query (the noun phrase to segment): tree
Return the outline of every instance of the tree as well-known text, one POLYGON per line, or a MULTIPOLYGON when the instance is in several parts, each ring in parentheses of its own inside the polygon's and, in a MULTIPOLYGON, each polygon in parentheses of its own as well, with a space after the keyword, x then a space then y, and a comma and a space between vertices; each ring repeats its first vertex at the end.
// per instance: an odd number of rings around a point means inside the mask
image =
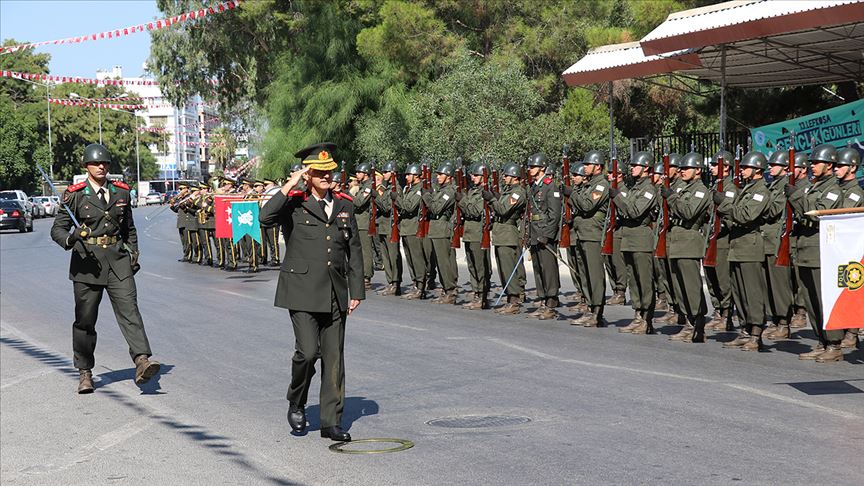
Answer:
POLYGON ((237 146, 237 141, 235 136, 225 127, 219 127, 212 131, 212 141, 217 144, 210 148, 210 155, 215 164, 216 172, 223 173, 231 161, 233 161, 237 146))

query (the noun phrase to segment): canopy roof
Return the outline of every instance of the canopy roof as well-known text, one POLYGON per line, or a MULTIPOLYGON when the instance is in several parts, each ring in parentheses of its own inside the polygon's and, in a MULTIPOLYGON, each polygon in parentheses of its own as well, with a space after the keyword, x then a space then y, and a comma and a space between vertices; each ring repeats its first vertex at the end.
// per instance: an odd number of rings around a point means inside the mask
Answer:
POLYGON ((738 0, 675 13, 638 43, 612 45, 594 49, 562 74, 568 85, 580 85, 684 71, 689 75, 712 81, 719 81, 722 76, 721 60, 723 49, 726 53, 726 84, 730 86, 751 87, 766 87, 829 83, 864 80, 864 0, 738 0))

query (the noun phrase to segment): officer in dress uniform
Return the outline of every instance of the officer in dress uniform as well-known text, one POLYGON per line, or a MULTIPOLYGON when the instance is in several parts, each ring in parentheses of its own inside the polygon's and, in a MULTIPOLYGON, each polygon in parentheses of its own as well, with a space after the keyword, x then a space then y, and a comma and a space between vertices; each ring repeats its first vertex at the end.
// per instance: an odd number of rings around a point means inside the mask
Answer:
MULTIPOLYGON (((379 294, 385 296, 400 296, 403 271, 402 257, 398 240, 394 242, 390 241, 393 224, 391 179, 397 169, 396 161, 389 161, 381 168, 380 180, 376 180, 377 194, 372 194, 373 200, 376 205, 378 238, 383 260, 387 287, 379 294)), ((397 180, 395 191, 397 195, 400 190, 397 180)), ((376 172, 376 177, 380 176, 376 172)))
POLYGON ((520 169, 517 164, 509 162, 502 168, 503 186, 497 195, 490 191, 483 191, 482 196, 489 203, 494 214, 493 224, 490 235, 495 254, 500 282, 503 288, 509 277, 511 282, 503 289, 507 296, 507 304, 494 312, 502 314, 518 314, 524 297, 526 278, 524 263, 522 242, 525 221, 524 216, 527 198, 525 189, 522 185, 520 169))
POLYGON ((537 295, 540 305, 538 309, 528 315, 542 320, 558 318, 555 310, 559 305, 560 277, 556 255, 561 221, 562 203, 560 190, 551 177, 546 175, 548 162, 545 154, 537 153, 528 157, 528 175, 531 182, 531 189, 529 207, 529 235, 528 242, 532 259, 537 295))
POLYGON ((436 171, 437 187, 430 190, 424 190, 423 199, 426 205, 429 219, 429 232, 427 236, 432 246, 434 256, 433 260, 438 270, 442 288, 440 296, 431 301, 435 303, 455 305, 457 301, 458 269, 456 261, 456 251, 451 246, 451 240, 453 233, 453 218, 456 199, 456 188, 453 182, 453 165, 448 162, 443 162, 436 171))
POLYGON ((464 304, 463 308, 474 310, 488 309, 488 295, 490 287, 491 267, 489 248, 482 248, 482 241, 485 223, 484 200, 482 196, 483 186, 482 174, 488 169, 485 163, 479 162, 474 164, 470 170, 472 186, 464 197, 458 202, 464 219, 464 231, 462 239, 473 292, 473 298, 471 302, 464 304))
POLYGON ((321 379, 320 408, 321 436, 336 441, 351 441, 351 436, 340 427, 345 397, 343 353, 346 318, 365 299, 362 252, 353 201, 346 193, 332 191, 332 170, 337 166, 332 156, 335 144, 323 143, 305 148, 294 155, 304 160, 305 168, 292 174, 288 182, 264 206, 260 218, 267 226, 280 225, 286 242, 286 250, 277 285, 275 306, 289 309, 296 343, 292 364, 292 380, 287 396, 289 402, 288 421, 295 433, 304 433, 306 428, 305 407, 317 357, 321 358, 321 379), (294 189, 302 177, 306 182, 307 190, 301 191, 294 189))
POLYGON ((129 187, 121 181, 108 182, 107 178, 111 157, 109 151, 101 144, 90 144, 84 150, 83 162, 88 174, 88 180, 68 187, 63 196, 63 201, 81 226, 75 228, 73 220, 66 211, 58 211, 51 230, 51 238, 65 250, 72 250, 69 277, 73 282, 73 291, 75 302, 75 321, 73 325, 73 341, 74 365, 79 371, 78 394, 93 393, 92 369, 95 365, 94 353, 97 340, 96 323, 103 292, 107 291, 118 323, 129 347, 129 353, 135 365, 135 384, 144 384, 160 370, 160 363, 150 359, 152 354, 138 307, 134 274, 138 269, 138 242, 130 202, 129 187))
POLYGON ((659 199, 656 188, 651 179, 651 173, 654 165, 651 153, 641 151, 636 153, 630 163, 631 176, 635 181, 633 187, 621 189, 610 188, 610 194, 620 218, 620 225, 616 231, 622 235, 621 247, 629 278, 631 304, 635 312, 634 319, 626 326, 620 329, 619 332, 638 334, 654 334, 653 315, 655 304, 656 289, 654 275, 653 255, 655 248, 653 225, 659 199))
MULTIPOLYGON (((838 159, 834 169, 840 187, 843 192, 843 202, 842 207, 847 208, 853 208, 864 207, 864 192, 858 182, 856 176, 856 172, 857 168, 860 163, 860 154, 857 149, 850 146, 838 150, 838 159)), ((847 329, 841 344, 841 348, 854 348, 859 341, 858 337, 863 329, 847 329)))

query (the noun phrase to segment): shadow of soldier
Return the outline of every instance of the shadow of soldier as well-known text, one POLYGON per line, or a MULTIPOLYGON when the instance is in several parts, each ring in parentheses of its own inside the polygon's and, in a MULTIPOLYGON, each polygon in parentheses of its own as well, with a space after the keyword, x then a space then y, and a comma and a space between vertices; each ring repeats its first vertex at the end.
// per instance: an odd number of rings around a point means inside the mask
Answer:
MULTIPOLYGON (((343 411, 342 424, 345 431, 349 430, 355 421, 365 416, 377 415, 379 412, 379 407, 377 403, 364 397, 346 397, 343 411)), ((320 405, 307 406, 307 419, 309 431, 320 430, 321 426, 320 421, 320 405)))
MULTIPOLYGON (((135 373, 135 367, 119 370, 112 370, 108 372, 99 374, 95 376, 99 380, 94 380, 94 385, 97 390, 116 382, 128 380, 134 381, 135 373)), ((169 364, 161 363, 160 371, 155 375, 146 383, 139 386, 142 395, 156 395, 165 394, 161 389, 160 379, 162 376, 170 373, 174 366, 169 364)))

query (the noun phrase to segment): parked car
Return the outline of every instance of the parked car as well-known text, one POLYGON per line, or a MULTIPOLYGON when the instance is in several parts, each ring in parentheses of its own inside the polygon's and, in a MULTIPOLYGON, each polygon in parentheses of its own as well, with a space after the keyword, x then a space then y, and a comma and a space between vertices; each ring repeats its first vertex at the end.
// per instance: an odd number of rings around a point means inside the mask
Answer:
POLYGON ((27 212, 34 216, 35 216, 34 204, 30 201, 26 193, 20 190, 6 190, 4 191, 0 191, 0 199, 7 200, 17 200, 21 202, 27 212))
POLYGON ((157 204, 162 204, 163 200, 163 196, 159 193, 154 191, 149 193, 148 193, 145 199, 146 205, 157 204))
POLYGON ((43 205, 34 201, 32 197, 29 200, 32 206, 31 211, 34 219, 44 218, 48 215, 43 205))
POLYGON ((26 210, 23 203, 19 200, 7 199, 2 199, 0 202, 0 230, 5 229, 18 229, 21 233, 33 231, 33 218, 32 213, 26 210))
POLYGON ((45 216, 50 216, 52 217, 56 216, 57 210, 59 205, 57 201, 55 201, 53 196, 34 196, 30 198, 32 202, 36 205, 40 205, 44 208, 45 216))

